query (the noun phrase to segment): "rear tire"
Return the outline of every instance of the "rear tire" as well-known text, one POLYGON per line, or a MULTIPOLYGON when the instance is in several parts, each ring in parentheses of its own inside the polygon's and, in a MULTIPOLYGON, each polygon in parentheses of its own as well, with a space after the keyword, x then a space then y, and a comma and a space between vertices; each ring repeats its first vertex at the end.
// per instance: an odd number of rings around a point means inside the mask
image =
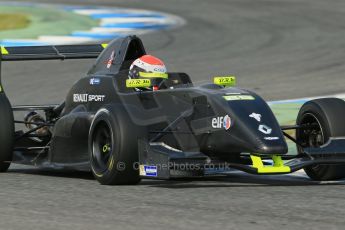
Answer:
POLYGON ((144 128, 133 123, 128 115, 124 106, 118 105, 111 105, 101 109, 97 112, 91 126, 89 136, 89 148, 91 169, 94 176, 102 185, 130 185, 140 183, 139 171, 139 167, 135 164, 139 161, 138 156, 138 139, 142 137, 146 134, 144 128))
MULTIPOLYGON (((306 102, 301 108, 297 117, 296 125, 311 124, 317 125, 316 127, 311 129, 301 130, 296 130, 296 140, 304 146, 302 147, 319 147, 328 141, 330 137, 336 137, 345 136, 345 124, 344 120, 345 110, 345 103, 343 100, 335 98, 324 98, 322 99, 318 99, 306 102)), ((309 177, 314 180, 320 181, 335 180, 345 178, 345 165, 314 165, 304 168, 304 170, 309 177)), ((299 154, 301 152, 301 148, 297 146, 299 154)))
POLYGON ((14 139, 14 121, 12 109, 7 97, 4 93, 0 93, 0 116, 1 120, 0 127, 0 172, 6 172, 8 169, 12 160, 13 153, 14 139))

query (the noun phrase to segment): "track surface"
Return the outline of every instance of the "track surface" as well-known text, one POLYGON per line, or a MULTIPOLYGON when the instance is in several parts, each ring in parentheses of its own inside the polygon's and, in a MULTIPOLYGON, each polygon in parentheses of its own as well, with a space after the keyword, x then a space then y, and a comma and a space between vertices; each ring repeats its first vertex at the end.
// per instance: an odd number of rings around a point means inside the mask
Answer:
MULTIPOLYGON (((9 173, 1 174, 0 187, 0 229, 187 229, 344 229, 345 219, 344 182, 332 182, 328 184, 315 183, 300 175, 262 177, 239 174, 202 180, 165 182, 144 180, 139 186, 108 187, 99 185, 89 174, 73 173, 53 173, 14 166, 9 173)), ((345 83, 345 54, 344 49, 345 1, 299 0, 274 0, 270 1, 254 0, 221 0, 217 1, 185 0, 168 1, 156 0, 116 0, 98 0, 97 4, 159 10, 184 17, 188 24, 184 27, 143 37, 147 50, 165 60, 171 71, 184 71, 190 73, 194 81, 208 81, 213 75, 233 73, 238 76, 239 85, 255 90, 269 100, 321 95, 344 91, 345 83)), ((13 104, 58 102, 62 100, 70 85, 82 76, 91 61, 73 61, 62 63, 56 61, 36 63, 6 63, 4 67, 4 84, 13 104)), ((60 0, 61 3, 96 4, 90 0, 60 0)))

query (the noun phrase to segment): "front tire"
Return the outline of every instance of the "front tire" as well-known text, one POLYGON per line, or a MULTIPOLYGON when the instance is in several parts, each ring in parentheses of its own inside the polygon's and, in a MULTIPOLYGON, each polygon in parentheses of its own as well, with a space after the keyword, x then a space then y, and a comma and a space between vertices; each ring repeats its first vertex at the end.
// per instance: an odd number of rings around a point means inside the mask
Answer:
MULTIPOLYGON (((335 98, 325 98, 321 99, 318 99, 306 102, 301 108, 297 117, 296 125, 312 125, 315 127, 308 129, 300 129, 296 131, 296 140, 301 143, 303 147, 319 147, 328 141, 330 137, 336 137, 345 136, 345 125, 344 121, 345 109, 345 103, 343 100, 335 98)), ((309 177, 314 180, 320 181, 335 180, 345 178, 345 165, 314 165, 304 168, 304 170, 309 177)), ((301 153, 302 149, 297 146, 298 152, 301 153)))
POLYGON ((91 169, 94 176, 101 184, 108 185, 128 185, 140 183, 139 171, 137 163, 138 161, 138 139, 144 136, 145 132, 143 127, 134 124, 129 117, 125 107, 120 105, 112 105, 101 109, 97 112, 91 126, 89 136, 89 148, 91 169))
POLYGON ((14 121, 12 109, 7 97, 4 93, 0 93, 0 116, 1 120, 0 127, 0 172, 6 172, 8 169, 12 160, 13 153, 14 139, 14 121))

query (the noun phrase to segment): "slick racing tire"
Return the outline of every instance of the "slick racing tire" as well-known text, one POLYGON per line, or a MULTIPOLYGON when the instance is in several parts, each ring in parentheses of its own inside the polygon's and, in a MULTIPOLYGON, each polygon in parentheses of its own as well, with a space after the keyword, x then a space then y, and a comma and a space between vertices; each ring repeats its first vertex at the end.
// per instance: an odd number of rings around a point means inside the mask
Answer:
MULTIPOLYGON (((296 138, 298 142, 302 144, 303 147, 319 147, 328 141, 330 137, 336 137, 345 136, 345 124, 344 120, 345 110, 345 103, 343 100, 335 98, 326 98, 322 99, 318 99, 306 102, 301 108, 297 117, 297 125, 312 124, 314 127, 310 129, 300 129, 296 131, 296 138)), ((304 168, 304 170, 309 177, 314 180, 320 181, 335 180, 345 178, 345 165, 323 165, 314 165, 304 168)), ((302 148, 297 146, 299 154, 301 152, 302 148)))
POLYGON ((0 122, 1 120, 0 127, 0 172, 6 172, 8 169, 12 160, 13 153, 14 139, 14 121, 12 109, 7 97, 4 93, 0 93, 0 122))
POLYGON ((130 185, 140 183, 138 160, 138 139, 145 135, 145 129, 142 127, 134 124, 131 120, 124 106, 120 105, 111 105, 100 109, 96 114, 90 128, 89 139, 89 149, 91 169, 94 176, 102 185, 130 185))

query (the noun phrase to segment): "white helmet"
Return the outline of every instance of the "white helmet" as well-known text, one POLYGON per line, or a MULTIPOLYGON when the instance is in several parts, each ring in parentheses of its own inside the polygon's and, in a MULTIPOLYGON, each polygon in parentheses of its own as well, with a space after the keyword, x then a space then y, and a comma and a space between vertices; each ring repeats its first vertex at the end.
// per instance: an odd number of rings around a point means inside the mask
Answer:
POLYGON ((153 56, 149 55, 145 55, 135 60, 130 67, 129 74, 129 78, 132 79, 150 79, 152 87, 148 88, 144 88, 146 89, 151 90, 158 90, 162 83, 162 82, 168 78, 167 70, 164 63, 159 59, 153 56))

